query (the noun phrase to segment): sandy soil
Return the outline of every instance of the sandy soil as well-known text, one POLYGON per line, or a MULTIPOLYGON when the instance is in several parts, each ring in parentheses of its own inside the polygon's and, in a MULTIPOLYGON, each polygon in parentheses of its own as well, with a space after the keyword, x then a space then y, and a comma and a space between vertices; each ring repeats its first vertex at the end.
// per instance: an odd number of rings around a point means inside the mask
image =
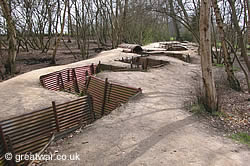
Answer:
POLYGON ((239 165, 246 166, 250 161, 250 150, 241 145, 238 145, 231 140, 222 136, 211 130, 209 126, 205 124, 195 116, 186 112, 183 105, 185 101, 190 100, 196 84, 194 81, 200 69, 199 65, 189 64, 172 58, 162 57, 164 59, 168 59, 171 63, 163 68, 157 69, 152 69, 148 72, 105 72, 98 75, 99 77, 104 78, 108 77, 112 81, 136 87, 141 87, 143 90, 143 95, 114 111, 109 115, 99 120, 85 130, 80 134, 68 140, 61 145, 50 148, 59 151, 59 154, 64 154, 69 155, 77 152, 80 157, 81 161, 51 161, 45 165, 92 165, 96 166, 111 165, 115 166, 120 165, 178 165, 215 165, 225 165, 230 166, 239 165))
MULTIPOLYGON (((70 139, 68 139, 58 146, 51 146, 52 151, 58 150, 60 154, 64 154, 68 155, 78 153, 80 157, 80 161, 59 161, 53 160, 44 165, 90 165, 95 166, 112 165, 116 166, 121 165, 151 165, 184 165, 209 165, 218 166, 225 165, 229 166, 240 165, 245 166, 250 163, 250 153, 249 148, 237 144, 228 138, 222 136, 215 132, 199 118, 187 112, 184 107, 184 102, 190 100, 193 96, 197 76, 200 72, 200 68, 198 64, 190 64, 168 57, 163 58, 169 60, 170 64, 161 68, 155 69, 151 69, 147 72, 104 72, 97 75, 102 78, 108 77, 111 82, 115 82, 143 89, 143 94, 135 100, 129 102, 86 128, 79 134, 70 139)), ((117 65, 128 65, 113 60, 123 56, 133 56, 133 54, 124 54, 117 49, 111 51, 103 52, 96 58, 68 65, 41 69, 24 74, 4 82, 0 84, 0 91, 1 119, 9 117, 43 107, 50 104, 51 100, 55 100, 61 103, 76 97, 76 96, 60 92, 51 92, 40 87, 38 79, 40 75, 68 67, 72 67, 96 63, 100 60, 105 63, 117 65)))
POLYGON ((128 56, 132 56, 136 54, 128 54, 122 53, 120 49, 116 49, 109 51, 105 51, 99 54, 98 58, 95 58, 66 65, 45 68, 33 71, 19 75, 13 78, 0 83, 0 107, 1 105, 0 114, 0 120, 1 120, 33 111, 41 109, 46 107, 51 106, 51 101, 56 101, 56 103, 63 103, 67 101, 77 98, 77 96, 68 93, 51 91, 45 89, 40 86, 39 79, 40 76, 45 74, 67 68, 88 65, 92 63, 98 64, 98 62, 117 65, 117 63, 123 66, 128 66, 128 64, 122 64, 114 61, 114 59, 121 57, 128 56))

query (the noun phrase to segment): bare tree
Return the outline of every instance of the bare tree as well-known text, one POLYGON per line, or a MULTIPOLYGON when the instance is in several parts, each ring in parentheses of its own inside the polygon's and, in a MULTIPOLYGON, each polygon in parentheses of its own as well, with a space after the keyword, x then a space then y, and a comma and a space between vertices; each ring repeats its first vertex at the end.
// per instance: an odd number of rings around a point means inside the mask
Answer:
POLYGON ((211 52, 211 31, 210 33, 211 19, 210 10, 211 4, 211 0, 201 0, 200 17, 199 25, 200 29, 200 45, 201 65, 202 72, 203 92, 203 100, 204 104, 208 110, 213 111, 217 111, 217 104, 218 104, 216 91, 215 86, 212 69, 211 52))
POLYGON ((232 11, 232 21, 234 25, 236 31, 238 35, 239 45, 241 49, 241 54, 244 59, 245 62, 248 69, 248 72, 250 72, 250 60, 249 62, 248 58, 245 45, 244 40, 244 39, 241 29, 239 25, 239 22, 237 18, 235 6, 235 0, 228 0, 229 3, 232 11))
POLYGON ((5 64, 6 72, 11 74, 14 75, 16 71, 16 56, 17 52, 16 47, 17 44, 16 39, 16 31, 14 23, 12 19, 10 8, 9 9, 10 4, 8 4, 6 0, 1 0, 0 3, 1 8, 5 19, 6 19, 7 23, 7 29, 9 45, 8 54, 7 63, 5 64))
POLYGON ((61 38, 62 39, 64 27, 65 25, 66 11, 68 4, 67 6, 68 0, 65 0, 64 5, 64 9, 62 21, 61 25, 61 29, 60 34, 56 41, 54 50, 53 51, 51 62, 51 64, 56 64, 56 53, 60 43, 61 38))
MULTIPOLYGON (((172 18, 175 29, 176 35, 176 40, 180 40, 180 33, 178 23, 176 19, 172 18)), ((169 0, 170 8, 170 14, 173 16, 177 15, 175 13, 174 7, 174 3, 173 0, 169 0)))
POLYGON ((212 0, 212 3, 214 10, 216 18, 217 26, 219 33, 220 38, 222 45, 223 52, 224 58, 225 69, 227 74, 227 78, 231 87, 232 88, 238 91, 241 90, 239 81, 237 79, 234 74, 233 69, 231 58, 228 51, 226 42, 225 37, 225 33, 223 27, 223 23, 220 12, 217 2, 217 0, 212 0))
POLYGON ((248 45, 250 42, 250 1, 248 0, 247 3, 248 19, 248 45))

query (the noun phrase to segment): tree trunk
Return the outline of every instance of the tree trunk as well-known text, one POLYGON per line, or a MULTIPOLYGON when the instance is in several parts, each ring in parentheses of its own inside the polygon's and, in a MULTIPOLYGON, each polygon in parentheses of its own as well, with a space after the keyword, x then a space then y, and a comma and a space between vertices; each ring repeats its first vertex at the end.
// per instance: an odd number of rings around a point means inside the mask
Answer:
POLYGON ((71 37, 73 33, 72 32, 72 23, 71 18, 70 5, 70 0, 68 3, 68 43, 72 43, 71 42, 70 36, 71 37))
POLYGON ((64 27, 65 23, 65 19, 67 6, 68 0, 66 0, 65 3, 64 11, 63 16, 62 24, 61 25, 61 30, 60 35, 61 36, 57 37, 54 50, 53 51, 51 62, 51 64, 56 64, 56 58, 55 60, 57 50, 59 46, 61 38, 62 38, 63 34, 64 27))
POLYGON ((200 44, 201 64, 202 71, 203 91, 203 102, 207 110, 211 111, 209 112, 217 111, 217 104, 218 104, 215 86, 212 70, 211 53, 211 33, 210 35, 211 18, 210 14, 211 0, 201 0, 200 17, 199 28, 200 26, 200 44))
POLYGON ((16 38, 16 32, 13 20, 12 19, 10 10, 9 5, 6 0, 1 0, 0 3, 0 4, 2 11, 3 15, 7 22, 7 26, 8 30, 7 31, 8 35, 8 39, 9 45, 8 54, 7 63, 5 64, 6 72, 12 75, 14 75, 16 71, 16 53, 17 55, 16 47, 17 43, 16 38))
POLYGON ((182 1, 183 0, 177 0, 178 4, 181 8, 185 18, 187 22, 189 22, 189 18, 186 10, 182 1))
POLYGON ((217 0, 212 0, 212 3, 214 10, 216 18, 217 27, 219 32, 220 39, 222 44, 223 54, 224 58, 225 70, 227 74, 227 78, 229 82, 231 88, 235 90, 239 91, 241 90, 239 81, 237 79, 234 74, 233 69, 231 58, 228 52, 228 51, 225 39, 225 33, 223 28, 223 24, 219 8, 218 7, 217 0))
POLYGON ((123 15, 122 20, 122 30, 121 28, 122 32, 122 37, 121 41, 124 42, 128 41, 127 40, 126 38, 127 26, 127 19, 128 5, 128 0, 125 0, 123 15))
POLYGON ((248 44, 250 44, 250 1, 248 0, 247 3, 248 16, 248 20, 247 24, 248 26, 247 25, 248 29, 247 27, 248 35, 248 44))
MULTIPOLYGON (((176 40, 179 41, 180 39, 180 33, 177 21, 175 20, 177 19, 171 19, 173 20, 173 24, 175 29, 176 35, 176 40)), ((170 11, 171 15, 174 15, 172 16, 176 15, 174 9, 174 7, 173 0, 169 0, 170 7, 170 11)))
POLYGON ((240 28, 239 23, 237 19, 236 11, 235 6, 235 0, 228 0, 229 3, 232 11, 232 21, 236 30, 237 34, 238 34, 239 44, 239 45, 241 49, 241 54, 243 57, 248 69, 248 72, 250 72, 250 62, 249 62, 247 54, 246 49, 244 42, 244 38, 240 28))

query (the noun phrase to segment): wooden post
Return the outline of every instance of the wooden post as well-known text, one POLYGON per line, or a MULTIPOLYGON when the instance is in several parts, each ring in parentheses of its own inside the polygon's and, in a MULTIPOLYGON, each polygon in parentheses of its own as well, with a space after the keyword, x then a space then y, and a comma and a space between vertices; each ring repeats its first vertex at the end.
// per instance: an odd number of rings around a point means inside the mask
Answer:
POLYGON ((148 66, 148 60, 150 59, 146 58, 145 66, 145 70, 147 70, 148 66))
POLYGON ((86 78, 89 74, 88 75, 88 70, 86 70, 85 72, 85 76, 86 78))
POLYGON ((43 78, 44 77, 40 77, 40 82, 43 87, 45 87, 45 82, 43 78))
POLYGON ((9 151, 12 155, 13 156, 11 161, 13 162, 10 164, 15 165, 16 165, 15 159, 14 155, 15 157, 15 153, 13 147, 12 142, 9 136, 7 134, 6 136, 9 146, 9 151))
POLYGON ((63 80, 62 75, 63 74, 59 73, 59 81, 60 79, 59 83, 60 91, 61 89, 64 90, 64 84, 63 80), (61 83, 60 84, 60 82, 61 82, 61 83))
POLYGON ((56 75, 57 80, 56 85, 59 86, 59 90, 60 88, 60 79, 59 75, 56 75))
POLYGON ((144 70, 145 65, 144 67, 144 61, 142 61, 141 66, 142 66, 142 70, 144 70))
POLYGON ((86 93, 87 91, 91 80, 91 76, 87 76, 86 81, 86 86, 85 84, 86 89, 86 93))
POLYGON ((85 73, 85 85, 86 85, 88 74, 89 76, 88 71, 89 70, 86 70, 85 73))
MULTIPOLYGON (((0 123, 0 139, 2 143, 4 150, 5 153, 10 153, 10 150, 9 149, 6 141, 5 138, 2 128, 2 126, 0 123)), ((13 161, 14 160, 8 160, 8 162, 10 166, 14 166, 15 165, 13 161)))
POLYGON ((94 121, 96 119, 94 110, 93 109, 93 99, 91 95, 89 94, 87 94, 88 98, 88 102, 91 116, 92 117, 92 121, 94 121))
POLYGON ((75 91, 76 93, 80 93, 77 79, 76 73, 74 68, 73 67, 72 72, 74 80, 74 85, 75 91))
POLYGON ((67 72, 67 80, 69 83, 70 79, 70 69, 68 69, 67 72))
POLYGON ((94 64, 92 63, 90 67, 90 75, 93 75, 94 73, 94 64))
POLYGON ((104 115, 105 109, 104 111, 105 107, 106 97, 107 93, 108 83, 108 78, 105 79, 104 93, 103 97, 102 110, 102 116, 104 115))
POLYGON ((0 123, 0 136, 2 144, 6 153, 9 152, 8 146, 6 142, 2 128, 2 126, 0 123))
POLYGON ((100 60, 96 68, 95 73, 96 74, 100 72, 101 62, 100 60))
POLYGON ((55 101, 52 101, 52 106, 54 114, 56 125, 57 132, 60 132, 60 128, 57 114, 55 101))
POLYGON ((81 94, 80 95, 82 96, 86 94, 87 93, 86 84, 87 86, 88 77, 89 73, 88 75, 88 70, 85 71, 85 76, 84 80, 83 84, 84 83, 83 89, 81 89, 81 94))

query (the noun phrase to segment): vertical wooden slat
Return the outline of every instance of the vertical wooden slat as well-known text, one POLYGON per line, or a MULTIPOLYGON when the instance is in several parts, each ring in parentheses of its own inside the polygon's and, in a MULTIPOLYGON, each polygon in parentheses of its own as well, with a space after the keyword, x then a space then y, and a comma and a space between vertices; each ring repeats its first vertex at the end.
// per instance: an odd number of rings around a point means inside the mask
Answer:
MULTIPOLYGON (((2 126, 0 123, 0 138, 3 145, 4 150, 5 154, 10 152, 10 151, 7 144, 4 134, 3 129, 2 131, 2 126)), ((8 160, 8 164, 11 166, 14 166, 14 162, 12 160, 8 160)))
POLYGON ((100 72, 101 70, 100 71, 101 67, 101 61, 99 61, 98 66, 96 69, 96 74, 100 72))
POLYGON ((65 90, 64 85, 64 84, 61 72, 59 74, 59 81, 60 79, 59 84, 60 90, 65 90))
POLYGON ((60 128, 57 114, 55 101, 52 101, 52 105, 55 119, 57 132, 60 132, 60 128))
POLYGON ((145 65, 145 70, 147 70, 148 66, 149 60, 150 59, 146 58, 145 65))
POLYGON ((85 73, 85 83, 86 85, 88 74, 89 76, 88 71, 89 70, 86 70, 85 73))
POLYGON ((67 80, 69 83, 70 79, 70 70, 68 68, 67 73, 67 80))
POLYGON ((88 70, 85 71, 85 75, 86 77, 90 74, 88 74, 88 70))
POLYGON ((91 81, 91 76, 87 76, 86 78, 87 80, 86 81, 86 85, 85 86, 87 92, 89 85, 91 81))
POLYGON ((2 126, 0 123, 0 135, 1 141, 3 145, 4 149, 6 153, 9 151, 8 148, 8 146, 6 142, 2 128, 2 126))
POLYGON ((6 136, 9 146, 9 151, 12 155, 13 156, 11 160, 11 164, 9 165, 16 165, 15 159, 14 155, 15 157, 15 153, 13 147, 12 142, 9 136, 7 134, 6 136))
POLYGON ((45 87, 45 82, 43 78, 44 77, 40 77, 40 82, 43 87, 45 87))
POLYGON ((91 95, 89 94, 87 94, 88 98, 88 101, 90 113, 92 117, 92 121, 94 121, 96 119, 95 114, 95 112, 93 110, 93 100, 91 95))
POLYGON ((74 80, 74 85, 75 91, 76 93, 80 93, 77 79, 76 73, 74 68, 73 67, 72 72, 74 80))
POLYGON ((105 82, 104 90, 103 95, 104 93, 103 97, 102 110, 102 117, 104 115, 105 107, 106 99, 108 84, 108 77, 107 79, 106 77, 105 82))
POLYGON ((90 66, 90 75, 93 75, 94 73, 94 66, 93 62, 90 66))

